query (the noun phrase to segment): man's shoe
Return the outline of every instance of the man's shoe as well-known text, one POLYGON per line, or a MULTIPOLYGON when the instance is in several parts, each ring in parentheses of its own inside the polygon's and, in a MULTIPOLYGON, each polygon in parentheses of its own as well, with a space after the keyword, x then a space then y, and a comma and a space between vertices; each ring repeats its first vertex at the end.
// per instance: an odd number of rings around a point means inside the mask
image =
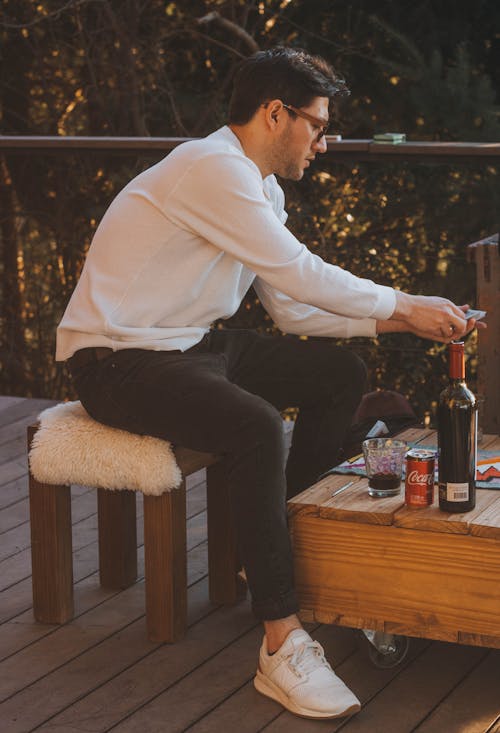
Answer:
POLYGON ((267 641, 265 636, 260 650, 259 665, 254 682, 255 688, 263 694, 277 701, 294 714, 309 718, 333 718, 350 715, 360 710, 360 702, 344 683, 338 678, 325 658, 323 649, 319 643, 313 640, 305 630, 297 629, 290 633, 278 651, 270 656, 267 651, 267 641))

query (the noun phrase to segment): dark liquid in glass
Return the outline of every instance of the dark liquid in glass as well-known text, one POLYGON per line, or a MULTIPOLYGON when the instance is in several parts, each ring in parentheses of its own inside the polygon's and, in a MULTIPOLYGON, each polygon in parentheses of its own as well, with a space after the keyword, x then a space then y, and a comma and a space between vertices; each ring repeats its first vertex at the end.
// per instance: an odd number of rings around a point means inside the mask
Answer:
POLYGON ((400 476, 393 474, 384 474, 378 473, 369 478, 369 486, 377 491, 388 491, 396 489, 400 486, 400 476))

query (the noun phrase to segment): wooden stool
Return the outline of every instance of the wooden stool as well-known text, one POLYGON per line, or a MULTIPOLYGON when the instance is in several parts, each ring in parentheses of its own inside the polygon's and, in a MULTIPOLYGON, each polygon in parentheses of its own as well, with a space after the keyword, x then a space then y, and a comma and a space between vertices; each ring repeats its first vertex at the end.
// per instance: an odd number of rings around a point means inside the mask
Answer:
MULTIPOLYGON (((216 456, 179 447, 171 450, 182 475, 181 485, 158 495, 144 494, 144 539, 147 630, 150 640, 157 642, 172 642, 181 638, 186 631, 187 619, 186 477, 203 468, 207 468, 208 557, 210 600, 217 604, 232 603, 242 596, 241 581, 237 574, 237 552, 231 514, 225 462, 216 456)), ((72 528, 70 484, 81 481, 59 479, 57 484, 38 481, 32 473, 30 460, 29 486, 31 533, 33 599, 35 620, 44 623, 65 623, 73 618, 72 528)), ((96 486, 98 493, 99 568, 101 585, 108 588, 123 589, 134 583, 137 577, 136 510, 135 492, 127 489, 110 490, 96 486)), ((28 450, 32 451, 33 440, 40 425, 28 427, 28 450)), ((68 470, 68 478, 75 475, 68 470)))

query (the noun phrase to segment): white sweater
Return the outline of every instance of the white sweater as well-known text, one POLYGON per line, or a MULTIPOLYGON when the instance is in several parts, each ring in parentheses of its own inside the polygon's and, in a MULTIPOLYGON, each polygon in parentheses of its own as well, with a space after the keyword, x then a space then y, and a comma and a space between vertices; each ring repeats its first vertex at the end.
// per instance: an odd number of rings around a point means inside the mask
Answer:
POLYGON ((359 278, 311 253, 285 226, 284 194, 273 175, 263 180, 258 168, 244 153, 236 135, 226 126, 205 138, 181 144, 164 159, 133 179, 113 200, 95 234, 79 281, 57 331, 56 360, 67 360, 76 350, 90 346, 163 350, 188 349, 201 339, 215 319, 233 316, 252 283, 261 302, 278 327, 286 332, 306 335, 344 337, 375 335, 375 319, 389 319, 395 307, 394 289, 359 278))

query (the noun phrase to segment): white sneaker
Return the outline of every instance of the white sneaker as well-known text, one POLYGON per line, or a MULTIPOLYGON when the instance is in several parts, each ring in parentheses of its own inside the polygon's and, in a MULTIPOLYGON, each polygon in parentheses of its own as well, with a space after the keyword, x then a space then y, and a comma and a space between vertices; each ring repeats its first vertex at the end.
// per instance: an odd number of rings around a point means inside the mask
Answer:
POLYGON ((260 650, 259 665, 254 682, 255 688, 263 694, 279 702, 292 713, 309 718, 332 718, 350 715, 360 710, 361 705, 357 698, 334 672, 325 658, 323 649, 319 643, 313 640, 305 630, 297 629, 290 633, 281 647, 275 654, 269 655, 267 651, 267 641, 265 636, 260 650))

